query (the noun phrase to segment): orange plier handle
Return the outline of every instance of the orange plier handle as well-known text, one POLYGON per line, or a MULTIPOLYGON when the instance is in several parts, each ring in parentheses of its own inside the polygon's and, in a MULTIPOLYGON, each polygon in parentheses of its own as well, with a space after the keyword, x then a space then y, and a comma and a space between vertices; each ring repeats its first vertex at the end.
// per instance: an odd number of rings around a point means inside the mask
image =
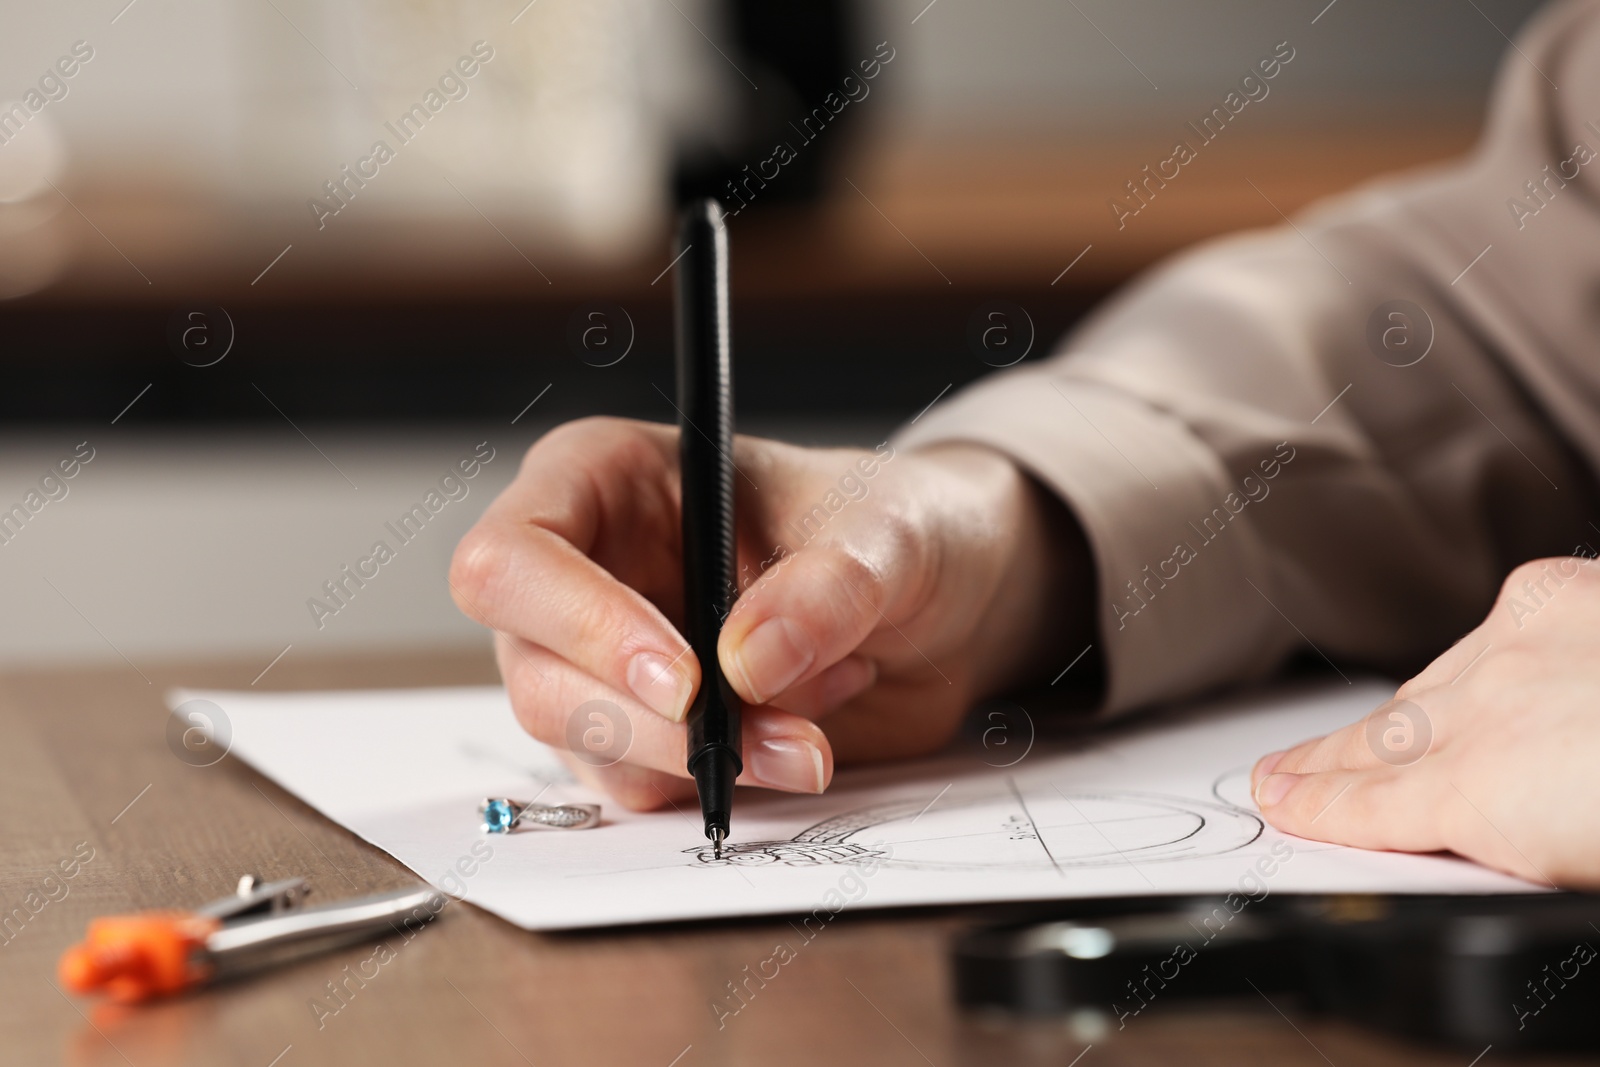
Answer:
POLYGON ((80 994, 103 992, 119 1002, 135 1002, 178 992, 207 980, 213 971, 205 950, 207 939, 220 928, 220 920, 182 911, 150 911, 131 915, 102 917, 90 921, 84 941, 68 949, 59 960, 58 977, 67 990, 80 994))

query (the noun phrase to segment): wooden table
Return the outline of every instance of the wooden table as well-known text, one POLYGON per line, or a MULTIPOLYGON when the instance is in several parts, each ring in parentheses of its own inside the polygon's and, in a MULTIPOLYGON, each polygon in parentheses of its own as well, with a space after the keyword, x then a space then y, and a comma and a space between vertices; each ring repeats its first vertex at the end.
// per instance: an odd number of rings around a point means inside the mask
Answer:
MULTIPOLYGON (((194 904, 228 893, 243 873, 309 877, 323 899, 416 885, 402 865, 323 818, 231 757, 205 769, 188 766, 167 749, 162 693, 170 684, 244 688, 262 667, 255 661, 91 670, 43 670, 0 677, 0 773, 5 833, 0 855, 0 906, 10 918, 0 950, 0 1062, 7 1064, 133 1065, 502 1064, 691 1067, 707 1064, 1001 1064, 1105 1067, 1115 1064, 1435 1064, 1466 1067, 1474 1050, 1426 1050, 1260 1003, 1135 1020, 1122 1032, 1088 1036, 1060 1023, 1020 1024, 965 1016, 954 1009, 945 954, 949 934, 969 920, 958 911, 842 914, 719 1030, 710 1002, 795 931, 782 919, 549 935, 529 934, 468 905, 454 904, 409 942, 390 937, 392 955, 365 984, 346 977, 375 955, 373 945, 356 946, 172 1001, 127 1011, 68 998, 54 985, 54 961, 94 914, 194 904), (45 883, 81 841, 95 850, 74 878, 45 883), (327 999, 329 983, 346 983, 343 1003, 327 999), (340 1009, 318 1013, 311 1005, 319 996, 340 1009)), ((287 658, 262 679, 259 688, 398 686, 491 682, 495 672, 486 652, 323 660, 287 658)), ((1506 1057, 1492 1051, 1481 1063, 1563 1063, 1577 1059, 1506 1057)))

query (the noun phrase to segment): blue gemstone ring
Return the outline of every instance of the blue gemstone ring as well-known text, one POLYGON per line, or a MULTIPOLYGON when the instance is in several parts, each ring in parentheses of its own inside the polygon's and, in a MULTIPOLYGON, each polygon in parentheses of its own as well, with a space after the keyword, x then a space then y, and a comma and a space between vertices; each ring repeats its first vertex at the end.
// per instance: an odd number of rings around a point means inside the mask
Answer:
POLYGON ((545 805, 506 798, 487 798, 480 804, 479 812, 482 817, 481 829, 487 833, 504 834, 527 828, 574 830, 594 828, 601 824, 601 809, 599 805, 583 804, 545 805))

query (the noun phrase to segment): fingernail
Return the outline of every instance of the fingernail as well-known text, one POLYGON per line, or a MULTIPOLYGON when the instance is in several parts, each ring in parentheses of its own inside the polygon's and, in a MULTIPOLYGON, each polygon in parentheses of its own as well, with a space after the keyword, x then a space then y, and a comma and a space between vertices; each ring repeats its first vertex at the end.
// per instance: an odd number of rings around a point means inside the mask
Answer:
POLYGON ((1280 802, 1300 779, 1300 775, 1283 772, 1266 775, 1257 786, 1255 799, 1259 807, 1265 808, 1273 806, 1280 802))
POLYGON ((761 784, 796 792, 821 793, 824 786, 824 761, 820 749, 806 741, 794 739, 771 739, 755 744, 747 756, 749 774, 761 784))
POLYGON ((1255 769, 1263 778, 1267 775, 1271 774, 1288 750, 1280 750, 1268 754, 1262 757, 1258 762, 1255 769))
POLYGON ((755 703, 763 703, 787 689, 812 664, 815 654, 796 625, 779 615, 762 623, 749 633, 733 652, 734 669, 741 676, 745 689, 755 703))
POLYGON ((627 681, 631 690, 638 699, 657 713, 674 722, 682 721, 685 717, 692 692, 692 681, 682 669, 682 660, 675 662, 656 652, 640 652, 633 656, 627 667, 627 681))

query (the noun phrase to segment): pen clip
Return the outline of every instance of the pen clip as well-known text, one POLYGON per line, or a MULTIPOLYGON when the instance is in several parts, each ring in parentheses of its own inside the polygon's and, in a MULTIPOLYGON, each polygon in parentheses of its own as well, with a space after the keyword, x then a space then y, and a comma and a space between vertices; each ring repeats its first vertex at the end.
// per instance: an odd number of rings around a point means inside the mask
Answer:
POLYGON ((309 883, 303 876, 264 883, 256 875, 246 875, 240 878, 235 893, 210 902, 195 909, 195 914, 224 922, 261 915, 275 915, 298 909, 310 891, 309 883))

